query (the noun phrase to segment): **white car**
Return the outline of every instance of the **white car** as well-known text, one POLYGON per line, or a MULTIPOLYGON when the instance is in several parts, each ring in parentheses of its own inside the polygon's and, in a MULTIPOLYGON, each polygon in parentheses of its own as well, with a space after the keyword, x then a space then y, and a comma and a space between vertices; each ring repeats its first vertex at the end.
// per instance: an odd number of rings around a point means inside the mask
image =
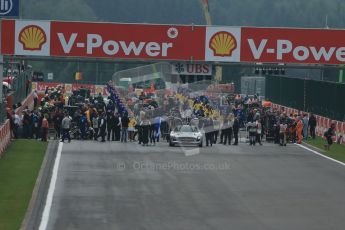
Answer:
POLYGON ((169 146, 182 145, 196 145, 200 147, 203 147, 203 136, 202 134, 197 127, 188 125, 179 125, 172 131, 171 132, 169 138, 169 146))

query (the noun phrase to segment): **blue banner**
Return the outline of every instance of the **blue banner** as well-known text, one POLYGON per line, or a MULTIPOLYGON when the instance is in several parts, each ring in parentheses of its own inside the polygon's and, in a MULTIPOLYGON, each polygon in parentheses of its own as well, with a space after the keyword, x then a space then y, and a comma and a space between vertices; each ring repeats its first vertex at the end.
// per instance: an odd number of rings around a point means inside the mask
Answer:
POLYGON ((0 18, 5 17, 18 17, 19 15, 19 0, 0 0, 0 18))

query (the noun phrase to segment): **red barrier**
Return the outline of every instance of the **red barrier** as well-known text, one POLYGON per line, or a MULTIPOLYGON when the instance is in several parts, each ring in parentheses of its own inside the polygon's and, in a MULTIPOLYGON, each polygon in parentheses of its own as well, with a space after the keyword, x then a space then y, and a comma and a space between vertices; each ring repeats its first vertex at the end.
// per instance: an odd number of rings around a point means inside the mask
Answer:
POLYGON ((1 126, 0 127, 0 156, 2 156, 2 155, 6 149, 9 145, 11 140, 10 123, 9 120, 6 120, 4 124, 1 126))
POLYGON ((71 84, 67 83, 62 83, 44 82, 33 82, 32 85, 32 91, 37 90, 38 93, 40 94, 44 93, 47 87, 50 88, 57 88, 55 87, 61 86, 65 89, 65 93, 70 94, 74 91, 79 89, 82 88, 89 89, 91 94, 96 94, 100 93, 104 95, 102 96, 106 96, 108 95, 107 92, 105 85, 84 84, 80 83, 75 83, 71 84))

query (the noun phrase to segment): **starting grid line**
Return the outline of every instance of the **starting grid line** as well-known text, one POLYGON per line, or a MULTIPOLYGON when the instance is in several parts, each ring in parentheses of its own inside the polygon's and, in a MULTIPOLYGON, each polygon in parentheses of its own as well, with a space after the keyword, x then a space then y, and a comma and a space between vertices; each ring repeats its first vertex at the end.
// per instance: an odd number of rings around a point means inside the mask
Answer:
POLYGON ((295 145, 299 146, 299 147, 309 151, 319 156, 334 162, 339 164, 343 166, 345 166, 345 163, 342 162, 334 159, 325 155, 314 150, 302 145, 296 144, 295 145))
POLYGON ((58 175, 58 171, 60 163, 63 144, 63 143, 60 142, 58 148, 57 153, 54 164, 52 175, 45 204, 44 210, 42 216, 39 228, 39 230, 46 230, 48 225, 49 218, 52 204, 58 175))

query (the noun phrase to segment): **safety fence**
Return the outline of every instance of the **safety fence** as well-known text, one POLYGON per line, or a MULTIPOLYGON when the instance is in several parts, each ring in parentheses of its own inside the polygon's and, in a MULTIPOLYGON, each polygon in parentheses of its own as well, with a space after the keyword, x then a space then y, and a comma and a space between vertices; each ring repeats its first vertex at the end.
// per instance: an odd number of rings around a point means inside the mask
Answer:
MULTIPOLYGON (((334 137, 334 141, 338 141, 338 139, 341 144, 345 145, 345 122, 343 122, 335 120, 322 116, 314 114, 316 118, 317 122, 316 132, 317 136, 323 137, 324 132, 328 130, 330 127, 332 123, 336 124, 336 137, 334 137)), ((278 110, 280 111, 284 111, 288 114, 305 114, 305 113, 309 115, 309 113, 304 111, 288 107, 273 103, 272 106, 273 108, 278 110)))
POLYGON ((278 76, 266 76, 266 98, 271 101, 278 104, 317 114, 326 117, 340 121, 345 121, 345 105, 344 101, 345 95, 345 84, 336 83, 303 79, 290 78, 278 76))

